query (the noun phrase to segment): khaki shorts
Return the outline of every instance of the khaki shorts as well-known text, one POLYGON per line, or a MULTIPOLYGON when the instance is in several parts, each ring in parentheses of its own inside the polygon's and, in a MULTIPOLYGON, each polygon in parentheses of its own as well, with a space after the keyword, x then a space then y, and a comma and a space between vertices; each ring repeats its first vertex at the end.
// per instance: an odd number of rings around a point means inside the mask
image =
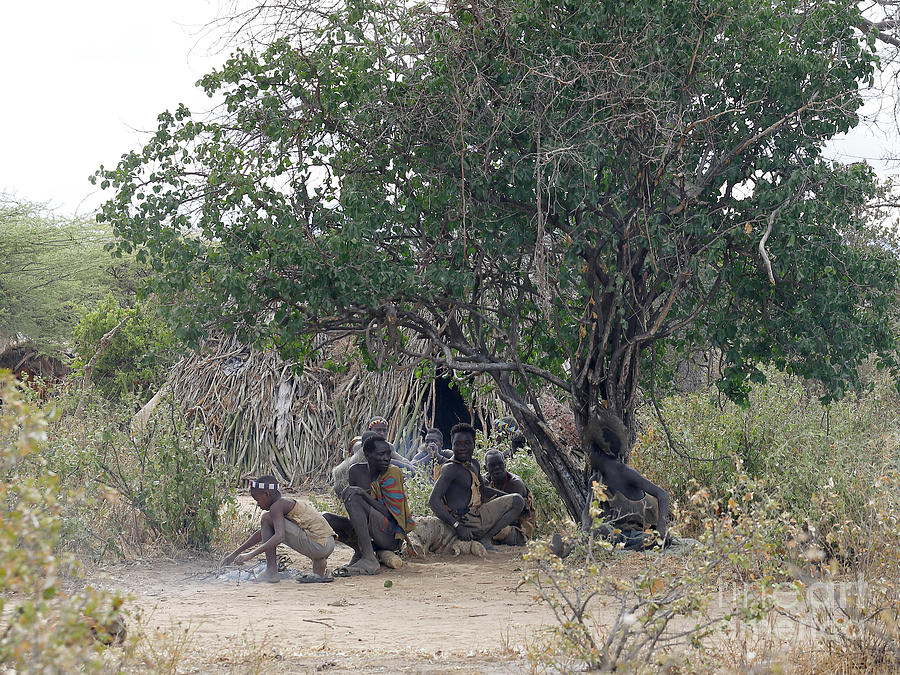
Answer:
POLYGON ((481 505, 476 511, 467 513, 461 521, 463 525, 475 531, 476 535, 481 535, 490 530, 498 521, 512 506, 511 502, 520 496, 516 494, 508 494, 501 497, 497 497, 481 505))
POLYGON ((285 527, 285 536, 284 543, 303 555, 313 560, 318 560, 326 558, 331 555, 335 547, 334 537, 330 535, 324 546, 311 539, 306 531, 302 529, 295 523, 285 517, 284 521, 285 527))

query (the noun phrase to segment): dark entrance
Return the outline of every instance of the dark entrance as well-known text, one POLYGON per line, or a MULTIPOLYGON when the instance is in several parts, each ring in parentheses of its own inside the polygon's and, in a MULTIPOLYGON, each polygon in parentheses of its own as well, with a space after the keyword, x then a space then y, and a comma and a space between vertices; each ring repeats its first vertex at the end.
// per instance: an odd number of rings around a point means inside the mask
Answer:
POLYGON ((426 408, 426 419, 431 419, 432 409, 434 417, 434 426, 441 430, 444 437, 444 447, 450 447, 450 429, 456 424, 462 422, 472 423, 479 430, 481 425, 478 420, 473 422, 470 410, 452 379, 446 376, 434 378, 433 398, 426 408))

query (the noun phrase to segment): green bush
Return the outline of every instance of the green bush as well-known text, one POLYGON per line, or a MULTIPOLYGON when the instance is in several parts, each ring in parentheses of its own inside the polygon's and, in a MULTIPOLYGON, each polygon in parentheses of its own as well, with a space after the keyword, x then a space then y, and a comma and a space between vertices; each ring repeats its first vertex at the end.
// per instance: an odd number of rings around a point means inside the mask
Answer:
POLYGON ((77 355, 76 367, 84 367, 95 354, 102 337, 128 316, 128 321, 121 326, 104 350, 93 368, 91 379, 106 396, 116 398, 131 394, 144 400, 157 391, 165 381, 175 357, 176 339, 174 333, 157 313, 152 302, 137 302, 134 307, 123 307, 110 293, 91 309, 82 306, 80 319, 73 332, 77 355))
POLYGON ((433 483, 423 474, 419 472, 412 474, 404 472, 404 486, 406 490, 410 511, 414 517, 432 516, 432 513, 428 503, 433 486, 433 483))
POLYGON ((208 550, 214 539, 223 506, 234 501, 230 487, 234 481, 235 469, 226 465, 222 457, 201 442, 203 430, 198 426, 189 427, 176 403, 168 398, 158 407, 146 428, 130 438, 108 434, 102 449, 93 457, 100 482, 138 511, 150 529, 170 546, 208 550))
POLYGON ((121 628, 119 613, 122 601, 117 595, 88 587, 71 594, 62 592, 62 580, 77 573, 75 561, 60 551, 61 509, 57 496, 60 491, 60 477, 48 468, 40 452, 46 441, 48 420, 44 414, 26 402, 8 374, 0 378, 1 413, 0 418, 0 593, 0 613, 4 614, 5 627, 0 637, 0 664, 20 672, 76 672, 100 667, 100 652, 114 639, 121 628))
POLYGON ((83 398, 76 392, 62 397, 57 403, 62 414, 49 424, 47 441, 41 449, 40 460, 59 477, 60 537, 61 545, 83 557, 99 560, 111 553, 121 558, 181 547, 206 549, 217 536, 215 531, 221 521, 220 508, 233 500, 230 488, 235 470, 225 464, 219 453, 205 448, 200 441, 202 428, 188 426, 176 403, 163 399, 141 433, 129 434, 129 421, 134 413, 133 401, 110 401, 95 391, 86 393, 82 410, 77 412, 76 400, 83 398))
POLYGON ((632 460, 635 467, 682 502, 698 485, 708 490, 713 499, 727 500, 742 473, 765 480, 767 493, 784 507, 786 518, 806 523, 822 540, 837 537, 842 524, 866 520, 872 499, 883 500, 884 496, 877 487, 882 477, 900 462, 900 397, 888 381, 875 378, 869 390, 825 407, 805 383, 787 376, 769 373, 767 384, 754 388, 746 408, 720 402, 712 391, 670 396, 660 403, 673 438, 674 449, 669 447, 663 427, 646 406, 632 460))

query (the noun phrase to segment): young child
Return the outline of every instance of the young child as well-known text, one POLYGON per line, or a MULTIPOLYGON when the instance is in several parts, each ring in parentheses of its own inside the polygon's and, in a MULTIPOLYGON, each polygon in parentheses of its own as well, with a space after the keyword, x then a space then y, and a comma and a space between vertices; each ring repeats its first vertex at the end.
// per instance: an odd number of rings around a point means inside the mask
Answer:
POLYGON ((262 517, 260 529, 255 532, 233 552, 222 560, 223 565, 234 563, 240 565, 262 553, 266 556, 266 571, 259 579, 276 584, 279 580, 276 556, 277 545, 284 543, 303 555, 311 559, 313 564, 313 574, 301 577, 297 580, 306 583, 333 581, 326 574, 326 563, 335 546, 334 533, 328 523, 318 511, 305 500, 285 498, 280 492, 276 479, 271 476, 262 476, 250 482, 250 495, 265 512, 262 517), (241 553, 254 545, 258 546, 248 553, 241 553))

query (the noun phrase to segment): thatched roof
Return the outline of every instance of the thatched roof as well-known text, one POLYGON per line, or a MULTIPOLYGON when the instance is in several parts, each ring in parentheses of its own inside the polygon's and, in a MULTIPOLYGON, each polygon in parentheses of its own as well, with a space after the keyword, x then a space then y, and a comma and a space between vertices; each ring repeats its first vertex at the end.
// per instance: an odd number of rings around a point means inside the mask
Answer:
POLYGON ((44 353, 30 338, 19 335, 10 337, 0 334, 0 369, 7 369, 17 375, 21 373, 31 377, 39 377, 46 381, 61 379, 70 372, 70 368, 59 358, 44 353))
MULTIPOLYGON (((303 481, 324 478, 332 466, 343 458, 348 442, 375 413, 386 416, 391 422, 389 433, 402 453, 405 441, 418 438, 420 430, 434 418, 433 379, 419 379, 413 362, 377 372, 367 371, 359 358, 344 359, 350 364, 339 373, 324 367, 352 348, 351 344, 338 342, 313 361, 305 364, 301 375, 273 351, 256 351, 229 337, 210 338, 199 351, 190 354, 174 367, 168 384, 190 418, 205 425, 207 444, 224 450, 228 459, 249 474, 271 473, 284 483, 295 485, 303 481)), ((497 410, 496 400, 480 403, 497 410)))

